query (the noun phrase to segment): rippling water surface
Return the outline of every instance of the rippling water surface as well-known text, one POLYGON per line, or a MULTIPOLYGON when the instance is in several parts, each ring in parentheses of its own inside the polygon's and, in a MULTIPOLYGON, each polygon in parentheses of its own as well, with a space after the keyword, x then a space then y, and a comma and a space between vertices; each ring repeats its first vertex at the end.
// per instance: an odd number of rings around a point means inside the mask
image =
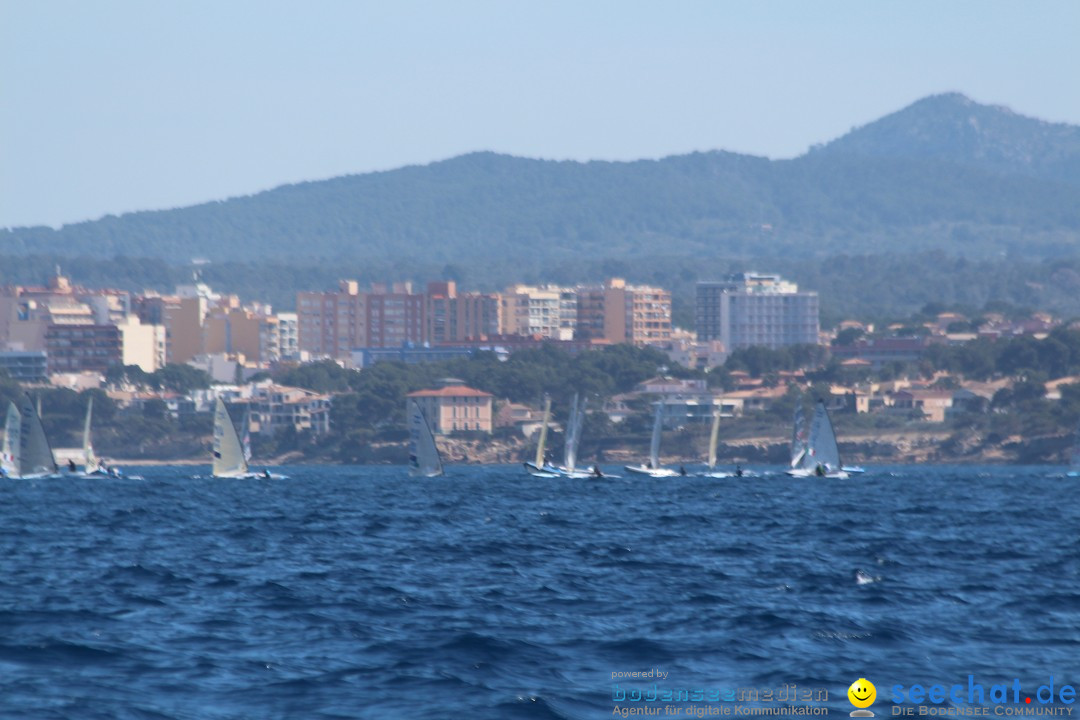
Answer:
POLYGON ((6 481, 0 491, 0 718, 611 718, 614 673, 662 668, 672 686, 724 687, 797 685, 829 688, 831 715, 847 716, 847 684, 866 676, 878 685, 878 717, 889 714, 881 699, 893 683, 1010 682, 1080 682, 1080 481, 1035 468, 889 468, 850 481, 793 480, 780 475, 728 480, 680 479, 538 480, 509 467, 451 467, 445 479, 409 479, 402 468, 293 467, 291 480, 247 481, 192 479, 187 468, 149 469, 144 480, 6 481), (875 581, 858 585, 856 569, 875 581))

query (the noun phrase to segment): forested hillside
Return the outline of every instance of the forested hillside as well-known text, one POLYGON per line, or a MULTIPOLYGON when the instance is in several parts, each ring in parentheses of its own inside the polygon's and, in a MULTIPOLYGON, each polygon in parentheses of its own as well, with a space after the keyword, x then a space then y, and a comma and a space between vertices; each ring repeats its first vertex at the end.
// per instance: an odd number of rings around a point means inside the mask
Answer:
POLYGON ((559 162, 476 153, 428 165, 286 186, 252 196, 180 209, 134 213, 60 228, 17 228, 0 233, 0 253, 104 257, 153 257, 181 263, 198 256, 215 261, 277 260, 466 263, 496 261, 544 266, 559 262, 654 256, 659 248, 670 256, 799 257, 940 249, 973 257, 1016 255, 1048 257, 1075 253, 1080 225, 1080 143, 1076 127, 1051 125, 952 95, 927 99, 799 158, 776 161, 718 151, 636 162, 559 162))

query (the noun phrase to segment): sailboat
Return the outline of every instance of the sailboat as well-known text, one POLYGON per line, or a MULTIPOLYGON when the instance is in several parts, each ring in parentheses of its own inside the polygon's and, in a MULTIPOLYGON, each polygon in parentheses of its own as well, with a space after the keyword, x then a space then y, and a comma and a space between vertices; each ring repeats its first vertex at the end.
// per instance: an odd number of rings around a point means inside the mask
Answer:
POLYGON ((793 477, 808 477, 813 475, 813 464, 809 462, 808 457, 809 449, 804 407, 800 401, 796 406, 793 416, 793 427, 790 448, 790 464, 785 473, 793 477))
POLYGON ((662 403, 656 402, 656 407, 650 447, 650 457, 648 465, 624 466, 627 471, 633 474, 645 475, 655 478, 675 477, 681 474, 674 470, 660 467, 659 458, 659 450, 662 428, 662 403))
MULTIPOLYGON (((66 476, 84 479, 108 477, 113 478, 125 478, 131 480, 140 480, 144 478, 140 475, 128 476, 117 467, 108 465, 101 459, 97 457, 93 449, 92 434, 93 396, 89 396, 87 408, 84 420, 83 442, 82 447, 83 467, 81 471, 74 469, 67 471, 66 476)), ((73 459, 70 463, 74 465, 73 459)))
POLYGON ((287 479, 287 476, 272 473, 267 469, 260 472, 251 472, 239 437, 223 400, 218 396, 215 407, 212 464, 212 476, 221 478, 264 479, 287 479))
POLYGON ((807 443, 807 430, 805 420, 805 409, 801 402, 795 408, 793 419, 793 430, 790 447, 790 468, 794 469, 801 466, 802 461, 808 450, 807 443))
POLYGON ((720 423, 720 413, 719 408, 714 408, 708 448, 707 468, 706 472, 699 474, 703 477, 720 478, 726 478, 732 475, 724 471, 717 471, 715 468, 717 460, 717 451, 720 423))
POLYGON ((17 454, 20 442, 20 433, 21 417, 18 410, 13 402, 9 402, 5 421, 3 445, 0 451, 0 476, 11 477, 18 475, 18 467, 17 454))
POLYGON ((590 468, 586 470, 578 470, 576 466, 577 454, 585 412, 585 399, 579 404, 578 394, 574 393, 564 447, 564 464, 557 469, 561 476, 570 478, 581 479, 595 476, 595 468, 590 468))
POLYGON ((89 396, 84 423, 83 442, 84 469, 83 472, 87 475, 100 474, 106 474, 102 470, 100 461, 96 456, 93 449, 91 435, 91 429, 93 405, 93 396, 89 396))
POLYGON ((736 465, 736 470, 731 472, 716 470, 718 441, 720 424, 720 408, 714 408, 709 443, 707 466, 707 471, 699 474, 700 477, 717 478, 742 477, 752 476, 752 473, 745 471, 738 465, 736 465))
POLYGON ((243 458, 246 462, 250 463, 252 455, 250 423, 251 418, 250 405, 250 401, 245 409, 241 427, 242 431, 241 442, 243 458))
POLYGON ((428 477, 434 477, 443 475, 443 468, 433 434, 421 407, 416 400, 409 400, 409 411, 410 453, 409 457, 410 475, 428 477))
POLYGON ((20 419, 18 443, 14 462, 16 470, 14 476, 26 479, 54 477, 58 474, 58 468, 33 401, 28 394, 23 397, 19 411, 20 419))
POLYGON ((535 477, 550 478, 555 478, 560 476, 557 469, 545 461, 546 441, 550 419, 551 403, 550 397, 545 395, 543 418, 534 462, 524 462, 523 464, 527 472, 535 477))
POLYGON ((807 443, 807 448, 799 468, 792 470, 789 474, 802 477, 811 477, 845 478, 849 477, 842 464, 834 430, 823 400, 817 400, 807 443))

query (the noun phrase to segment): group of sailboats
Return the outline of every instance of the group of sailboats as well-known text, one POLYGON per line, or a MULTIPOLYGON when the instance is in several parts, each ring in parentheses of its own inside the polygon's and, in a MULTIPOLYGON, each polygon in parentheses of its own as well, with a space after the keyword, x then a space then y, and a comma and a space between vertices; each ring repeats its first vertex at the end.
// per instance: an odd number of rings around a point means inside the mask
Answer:
POLYGON ((24 479, 34 479, 58 476, 58 468, 33 401, 29 395, 24 395, 18 408, 13 401, 9 403, 5 420, 5 434, 0 465, 4 477, 24 479))
POLYGON ((541 428, 534 462, 523 463, 527 472, 534 477, 549 478, 570 478, 581 479, 604 476, 597 466, 582 469, 577 467, 577 455, 586 409, 586 402, 583 398, 579 403, 579 395, 575 393, 572 400, 565 432, 564 457, 562 466, 555 465, 546 459, 546 445, 551 413, 551 398, 546 396, 541 428))
POLYGON ((525 461, 524 466, 529 475, 544 478, 555 478, 560 477, 557 467, 547 461, 546 454, 546 445, 551 413, 551 396, 545 396, 542 420, 534 462, 525 461))
POLYGON ((18 408, 13 401, 9 403, 5 417, 3 446, 0 450, 0 475, 11 478, 24 479, 35 479, 61 477, 85 478, 118 474, 106 469, 94 453, 91 438, 92 406, 93 398, 89 399, 84 425, 82 454, 83 465, 81 470, 71 459, 67 468, 62 471, 57 463, 40 418, 40 410, 29 395, 23 395, 18 408))
MULTIPOLYGON (((659 453, 662 436, 663 408, 661 403, 656 402, 650 447, 649 463, 632 466, 625 466, 625 470, 632 474, 648 476, 654 478, 666 478, 687 476, 686 467, 681 465, 678 470, 664 467, 660 464, 659 453)), ((713 412, 708 448, 706 471, 694 473, 695 476, 718 479, 734 477, 745 477, 751 475, 737 465, 734 471, 730 472, 717 469, 717 454, 721 416, 719 408, 715 408, 713 412)))

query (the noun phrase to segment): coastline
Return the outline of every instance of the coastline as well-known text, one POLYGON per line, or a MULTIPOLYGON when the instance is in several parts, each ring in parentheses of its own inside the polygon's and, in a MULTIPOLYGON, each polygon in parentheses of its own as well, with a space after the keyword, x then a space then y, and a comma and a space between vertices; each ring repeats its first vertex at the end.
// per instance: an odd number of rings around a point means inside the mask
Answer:
MULTIPOLYGON (((921 429, 910 433, 892 431, 877 435, 864 433, 843 439, 839 443, 845 463, 865 465, 967 465, 1068 466, 1068 461, 1060 456, 1058 448, 1067 438, 1024 438, 1014 435, 993 444, 975 436, 958 439, 956 432, 921 429)), ((529 459, 536 448, 524 439, 470 439, 439 437, 437 443, 444 463, 460 465, 516 464, 529 459)), ((784 465, 787 461, 788 441, 782 437, 756 436, 722 441, 718 447, 718 464, 784 465)), ((378 458, 370 462, 347 463, 328 457, 308 457, 296 451, 265 459, 256 458, 251 466, 330 465, 386 465, 405 464, 407 456, 406 443, 378 443, 378 458)), ((581 462, 585 466, 597 462, 608 466, 640 462, 643 450, 636 445, 624 442, 606 442, 582 455, 581 462)), ((111 465, 139 467, 210 465, 210 457, 201 456, 169 459, 153 458, 110 458, 111 465)), ((675 452, 662 453, 661 460, 664 465, 701 465, 704 461, 704 453, 699 453, 695 447, 682 454, 675 452)))

